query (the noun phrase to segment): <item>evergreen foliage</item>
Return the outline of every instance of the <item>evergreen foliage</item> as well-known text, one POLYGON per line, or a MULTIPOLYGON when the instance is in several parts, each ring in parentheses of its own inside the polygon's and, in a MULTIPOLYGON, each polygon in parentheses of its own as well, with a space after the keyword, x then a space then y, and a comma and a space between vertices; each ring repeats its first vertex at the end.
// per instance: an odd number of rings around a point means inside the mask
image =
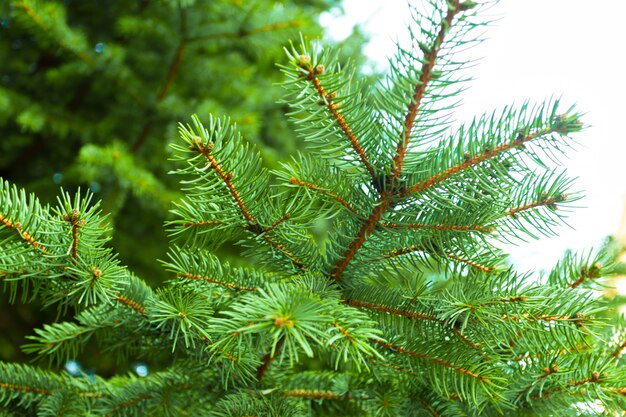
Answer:
MULTIPOLYGON (((297 37, 299 32, 315 38, 322 32, 317 20, 319 13, 339 4, 337 0, 269 0, 123 1, 106 3, 69 0, 9 0, 0 5, 0 176, 32 190, 45 202, 54 202, 58 184, 69 190, 89 187, 103 202, 103 209, 111 215, 113 244, 129 266, 146 276, 158 276, 160 268, 152 261, 167 251, 167 238, 161 228, 171 201, 180 197, 177 185, 167 174, 168 145, 176 136, 177 123, 194 112, 230 116, 249 141, 256 144, 267 166, 274 167, 283 159, 297 150, 299 143, 284 116, 285 106, 277 103, 281 93, 271 86, 282 79, 274 66, 283 56, 282 49, 287 39, 297 37), (133 248, 127 244, 139 233, 147 238, 141 248, 133 248)), ((353 49, 359 45, 359 35, 348 41, 353 49)))
POLYGON ((624 322, 611 325, 603 319, 608 303, 594 291, 614 270, 606 255, 568 256, 544 277, 518 272, 503 264, 504 254, 495 243, 551 233, 577 197, 567 176, 547 163, 572 144, 571 136, 583 128, 577 112, 554 101, 511 108, 478 117, 459 128, 447 118, 463 86, 454 52, 474 42, 485 23, 478 12, 484 7, 473 2, 431 0, 415 13, 414 48, 399 50, 386 81, 373 85, 356 81, 354 72, 336 64, 335 55, 306 42, 288 49, 289 64, 282 66, 292 119, 316 153, 296 157, 271 173, 263 165, 259 154, 226 118, 210 117, 179 126, 181 140, 173 148, 185 198, 176 203, 168 227, 174 243, 163 267, 172 273, 169 283, 155 291, 121 265, 107 245, 109 225, 90 195, 64 193, 51 208, 5 181, 0 192, 0 274, 12 299, 19 295, 75 312, 73 321, 58 321, 36 330, 25 350, 56 363, 79 357, 87 342, 125 358, 144 358, 151 366, 149 376, 75 377, 30 366, 0 363, 0 399, 5 415, 39 415, 348 416, 492 416, 615 415, 626 406, 624 322), (233 266, 214 255, 220 244, 234 240, 249 266, 233 266))

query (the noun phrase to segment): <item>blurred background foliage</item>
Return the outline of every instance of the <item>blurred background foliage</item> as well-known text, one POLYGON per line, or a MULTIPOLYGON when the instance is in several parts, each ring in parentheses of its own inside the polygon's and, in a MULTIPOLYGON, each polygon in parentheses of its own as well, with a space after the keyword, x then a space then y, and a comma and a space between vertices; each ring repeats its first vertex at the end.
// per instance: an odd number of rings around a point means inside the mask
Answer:
MULTIPOLYGON (((283 91, 273 85, 283 78, 275 64, 285 62, 283 47, 302 36, 323 39, 319 14, 340 6, 340 0, 163 0, 98 1, 64 0, 14 0, 0 2, 0 176, 36 194, 45 203, 54 202, 61 187, 71 192, 77 188, 90 188, 114 225, 112 245, 124 264, 155 287, 167 277, 157 259, 164 259, 168 241, 163 225, 172 201, 178 198, 178 183, 166 173, 170 170, 168 144, 177 140, 177 123, 188 121, 194 112, 205 120, 209 114, 229 116, 247 140, 256 146, 270 169, 302 147, 285 115, 286 105, 278 103, 283 91)), ((24 336, 47 320, 36 304, 9 305, 4 294, 0 294, 0 360, 26 359, 18 348, 25 342, 24 336)), ((350 59, 360 65, 366 61, 360 51, 366 39, 356 28, 341 44, 342 60, 350 59)))

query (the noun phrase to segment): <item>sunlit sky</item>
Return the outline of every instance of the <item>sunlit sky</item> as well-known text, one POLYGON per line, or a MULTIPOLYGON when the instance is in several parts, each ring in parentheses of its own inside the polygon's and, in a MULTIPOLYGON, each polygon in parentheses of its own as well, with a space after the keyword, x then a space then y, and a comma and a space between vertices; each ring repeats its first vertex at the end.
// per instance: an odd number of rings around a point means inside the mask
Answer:
MULTIPOLYGON (((574 189, 584 191, 585 197, 577 203, 579 207, 569 215, 568 225, 558 228, 559 236, 520 244, 516 247, 506 247, 517 265, 526 269, 550 268, 567 248, 581 250, 600 245, 604 237, 616 233, 620 223, 626 195, 626 0, 502 0, 487 11, 488 17, 498 19, 486 31, 486 41, 472 49, 471 56, 482 58, 477 66, 469 71, 474 78, 469 89, 463 93, 463 103, 457 112, 457 121, 469 120, 473 116, 528 99, 533 103, 552 97, 561 97, 564 109, 575 103, 584 116, 583 120, 590 128, 574 136, 580 144, 561 161, 572 177, 578 177, 574 189)), ((410 40, 406 28, 410 18, 407 0, 344 0, 344 15, 337 11, 323 15, 322 22, 334 39, 346 38, 354 24, 359 24, 371 40, 364 51, 378 68, 385 68, 388 58, 395 51, 394 40, 407 44, 410 40)))

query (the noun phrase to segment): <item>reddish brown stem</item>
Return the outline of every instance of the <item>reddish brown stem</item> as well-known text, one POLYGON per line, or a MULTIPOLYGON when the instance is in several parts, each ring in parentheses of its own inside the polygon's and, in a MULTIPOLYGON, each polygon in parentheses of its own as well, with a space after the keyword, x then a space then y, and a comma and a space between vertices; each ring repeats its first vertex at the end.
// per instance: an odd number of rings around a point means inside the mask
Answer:
POLYGON ((188 279, 193 280, 201 280, 219 285, 225 287, 238 291, 256 291, 256 288, 252 287, 245 287, 241 286, 231 283, 218 280, 214 278, 198 275, 187 273, 178 274, 179 277, 188 279))
POLYGON ((370 339, 371 342, 379 345, 393 352, 413 357, 421 358, 454 370, 460 373, 473 377, 482 382, 490 383, 490 379, 479 374, 462 367, 440 359, 421 353, 408 350, 398 346, 393 345, 393 344, 375 339, 370 339))
POLYGON ((289 182, 293 185, 296 185, 308 188, 321 194, 327 195, 334 200, 340 203, 350 211, 358 216, 363 217, 353 206, 341 197, 337 195, 331 191, 312 183, 308 183, 304 181, 299 180, 295 177, 291 177, 289 182))
POLYGON ((433 230, 460 231, 475 231, 483 233, 491 233, 496 230, 494 227, 490 227, 481 225, 452 225, 440 224, 436 225, 424 224, 409 224, 407 225, 391 223, 381 223, 381 226, 391 228, 400 228, 416 230, 422 229, 433 230))
POLYGON ((313 85, 313 86, 322 100, 321 104, 325 105, 339 127, 346 136, 352 147, 367 170, 371 178, 375 183, 377 179, 374 168, 371 164, 356 136, 340 111, 340 105, 334 101, 334 93, 330 94, 324 89, 318 76, 316 75, 323 73, 323 66, 319 66, 315 68, 308 62, 301 62, 299 66, 308 72, 307 78, 313 85))
POLYGON ((494 148, 485 151, 473 157, 468 159, 462 163, 437 174, 420 183, 414 185, 410 187, 403 194, 404 197, 429 189, 456 174, 462 171, 501 154, 512 149, 517 148, 530 141, 537 138, 553 132, 553 129, 547 128, 527 135, 523 137, 519 137, 509 143, 500 145, 494 148))
POLYGON ((284 343, 285 336, 282 336, 277 342, 274 350, 274 354, 272 356, 272 352, 268 352, 267 354, 263 356, 261 364, 257 370, 257 378, 260 382, 264 377, 274 359, 280 354, 280 351, 284 343))
POLYGON ((393 180, 397 179, 401 174, 403 162, 411 139, 412 130, 423 98, 426 92, 427 87, 432 77, 432 72, 442 45, 446 34, 451 25, 456 14, 460 12, 460 1, 456 0, 448 3, 450 3, 447 13, 440 27, 436 38, 430 48, 426 52, 420 74, 419 82, 416 84, 414 93, 405 119, 402 139, 398 141, 396 153, 393 162, 394 166, 392 176, 393 180))
POLYGON ((119 294, 117 297, 117 301, 126 306, 143 316, 146 316, 146 308, 136 301, 128 298, 123 295, 119 294))
POLYGON ((27 243, 45 253, 47 252, 46 248, 38 242, 27 232, 23 229, 21 223, 17 222, 13 222, 4 215, 0 214, 0 223, 9 229, 12 230, 22 237, 27 243))

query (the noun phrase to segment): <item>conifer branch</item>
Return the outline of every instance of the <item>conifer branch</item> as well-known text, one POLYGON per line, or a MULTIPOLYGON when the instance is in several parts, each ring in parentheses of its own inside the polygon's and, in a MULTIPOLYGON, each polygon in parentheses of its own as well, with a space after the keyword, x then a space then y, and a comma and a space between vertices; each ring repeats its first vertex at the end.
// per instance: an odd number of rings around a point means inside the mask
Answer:
POLYGON ((136 312, 143 316, 146 316, 146 308, 138 302, 134 300, 128 298, 123 295, 119 294, 118 293, 116 300, 122 304, 130 308, 136 312))
POLYGON ((184 227, 208 227, 224 225, 225 223, 221 221, 201 221, 197 222, 189 221, 184 223, 183 224, 184 227))
POLYGON ((312 84, 322 101, 320 104, 326 107, 339 127, 346 136, 352 147, 367 170, 374 184, 377 179, 375 171, 358 139, 345 119, 340 110, 340 105, 333 100, 336 98, 336 93, 333 92, 329 93, 324 89, 318 76, 324 74, 325 69, 323 65, 318 65, 314 68, 310 62, 309 56, 301 56, 299 61, 298 66, 307 72, 307 78, 312 84))
MULTIPOLYGON (((156 98, 157 103, 161 102, 166 96, 168 91, 178 72, 182 59, 184 53, 188 43, 187 17, 185 7, 179 7, 181 39, 178 44, 173 58, 169 66, 169 70, 156 98)), ((146 123, 141 130, 137 138, 131 147, 131 153, 136 154, 147 138, 151 130, 151 123, 146 123)))
POLYGON ((440 23, 439 31, 433 43, 425 53, 421 70, 419 80, 416 84, 413 96, 406 115, 402 134, 402 138, 398 142, 397 147, 393 162, 392 180, 396 180, 402 174, 403 162, 410 143, 412 130, 423 98, 426 92, 429 83, 432 77, 432 72, 445 37, 451 26, 454 18, 461 10, 460 0, 447 1, 448 6, 448 10, 444 20, 440 23))
POLYGON ((429 224, 408 224, 384 223, 380 223, 381 226, 389 228, 395 228, 416 230, 423 229, 429 230, 452 231, 475 231, 483 233, 491 233, 495 231, 495 228, 493 227, 481 225, 457 225, 437 224, 433 225, 429 224))
POLYGON ((283 223, 291 218, 291 214, 289 213, 287 213, 275 221, 272 225, 265 229, 265 233, 267 233, 271 231, 283 223))
POLYGON ((285 340, 284 334, 276 343, 275 347, 273 349, 273 355, 271 351, 263 356, 261 365, 258 368, 256 374, 257 380, 261 381, 264 377, 274 359, 279 355, 285 340))
POLYGON ((491 272, 495 270, 497 268, 493 267, 489 267, 467 259, 462 258, 452 254, 447 253, 446 256, 451 259, 464 263, 472 267, 480 270, 484 272, 491 272))
POLYGON ((625 349, 626 351, 626 340, 623 341, 623 342, 619 344, 613 352, 611 356, 616 359, 620 356, 621 356, 624 351, 625 349))
POLYGON ((514 217, 521 212, 531 210, 540 207, 546 207, 554 209, 556 208, 556 204, 563 202, 567 199, 567 196, 563 194, 563 195, 548 198, 544 193, 540 200, 518 207, 507 210, 504 214, 507 216, 512 216, 514 217))
POLYGON ((457 329, 449 325, 446 321, 434 316, 389 306, 352 299, 342 301, 344 304, 372 311, 386 313, 400 316, 411 320, 415 319, 435 322, 441 325, 449 331, 456 335, 459 339, 469 346, 475 349, 480 347, 480 343, 475 343, 470 340, 457 329))
POLYGON ((456 174, 480 163, 493 158, 507 151, 520 147, 526 143, 549 134, 557 132, 557 127, 548 127, 523 136, 519 135, 516 139, 508 143, 500 145, 496 147, 487 149, 471 158, 466 159, 464 162, 434 175, 426 180, 410 187, 402 193, 403 198, 412 195, 410 194, 418 193, 435 186, 456 174))
POLYGON ((342 400, 346 401, 357 400, 361 400, 365 398, 354 398, 347 394, 341 394, 328 391, 309 390, 301 389, 296 389, 283 392, 282 395, 288 397, 302 398, 313 399, 336 400, 342 400))
POLYGON ((434 408, 434 407, 423 399, 419 397, 417 397, 418 402, 434 417, 440 417, 440 415, 434 408))
POLYGON ((205 276, 188 273, 180 273, 176 275, 180 277, 180 278, 184 278, 192 280, 201 280, 219 285, 225 287, 238 291, 256 291, 258 288, 240 286, 235 284, 223 281, 213 278, 205 276))
POLYGON ((580 276, 573 282, 568 286, 573 289, 581 285, 584 281, 597 278, 601 275, 599 273, 603 265, 598 263, 588 268, 587 266, 583 265, 581 268, 580 276))
MULTIPOLYGON (((26 2, 22 1, 18 1, 13 4, 15 8, 20 9, 44 32, 49 33, 50 29, 36 11, 31 8, 26 2)), ((95 62, 92 57, 83 52, 78 51, 73 48, 69 45, 59 40, 57 40, 60 47, 74 54, 82 61, 90 67, 95 67, 95 62)))
POLYGON ((0 213, 0 223, 9 229, 15 232, 23 238, 30 245, 44 253, 48 253, 46 249, 42 244, 35 240, 33 236, 24 230, 20 222, 14 222, 7 218, 7 217, 0 213))
POLYGON ((0 383, 0 389, 12 390, 31 393, 44 395, 47 396, 52 395, 52 391, 40 388, 28 387, 28 386, 12 384, 8 383, 0 383))
POLYGON ((373 339, 370 341, 379 345, 395 353, 406 355, 411 357, 415 357, 423 359, 443 366, 452 369, 457 372, 470 376, 482 382, 491 383, 490 379, 484 376, 460 366, 454 364, 422 353, 411 351, 384 341, 373 339))
POLYGON ((391 191, 389 189, 384 191, 379 201, 366 221, 362 224, 355 237, 349 245, 331 272, 331 278, 336 281, 340 280, 343 273, 358 251, 365 242, 367 238, 375 228, 390 204, 391 191))
POLYGON ((308 183, 304 181, 298 179, 294 177, 290 177, 290 182, 292 185, 296 185, 304 187, 329 197, 341 204, 345 207, 350 211, 360 217, 365 217, 360 213, 349 203, 344 199, 331 191, 312 183, 308 183))

